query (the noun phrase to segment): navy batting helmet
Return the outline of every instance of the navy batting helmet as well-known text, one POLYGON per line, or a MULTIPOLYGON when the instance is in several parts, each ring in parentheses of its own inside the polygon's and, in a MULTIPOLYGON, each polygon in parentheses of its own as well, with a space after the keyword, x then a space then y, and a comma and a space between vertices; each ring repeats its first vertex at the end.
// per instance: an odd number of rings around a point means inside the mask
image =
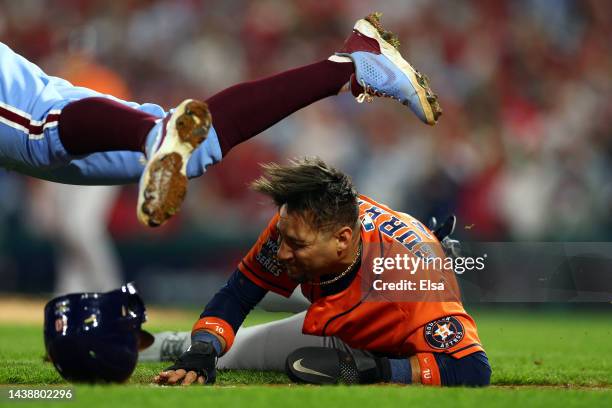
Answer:
POLYGON ((136 366, 139 349, 145 348, 153 342, 153 337, 148 333, 141 330, 141 326, 146 320, 145 306, 132 283, 128 283, 119 289, 104 293, 86 293, 70 294, 58 297, 48 302, 45 308, 45 318, 44 335, 47 354, 58 371, 66 380, 80 382, 122 382, 128 379, 136 366))

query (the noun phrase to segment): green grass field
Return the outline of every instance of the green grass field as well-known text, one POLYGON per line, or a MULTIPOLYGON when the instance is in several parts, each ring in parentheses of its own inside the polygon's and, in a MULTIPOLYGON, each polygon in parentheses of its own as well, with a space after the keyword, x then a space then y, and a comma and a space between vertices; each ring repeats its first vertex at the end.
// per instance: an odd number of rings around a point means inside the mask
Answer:
MULTIPOLYGON (((138 406, 173 406, 217 403, 226 406, 325 406, 351 405, 383 407, 387 406, 429 404, 458 407, 479 405, 512 406, 612 406, 612 318, 608 312, 528 311, 509 311, 477 310, 472 312, 493 368, 492 386, 486 389, 455 388, 451 389, 391 386, 316 387, 291 385, 284 374, 241 371, 225 371, 219 373, 217 384, 212 387, 193 386, 188 388, 159 387, 150 384, 150 379, 168 363, 140 364, 127 385, 91 386, 78 385, 74 387, 75 400, 49 403, 55 406, 138 406)), ((0 326, 0 404, 9 406, 15 403, 6 398, 7 389, 15 387, 68 386, 49 363, 43 363, 43 348, 42 331, 40 326, 5 324, 0 326)), ((149 331, 188 329, 192 323, 190 315, 186 313, 184 318, 150 322, 145 325, 149 331)), ((283 314, 256 312, 249 317, 247 324, 255 324, 283 317, 283 314)), ((28 402, 19 402, 19 406, 29 406, 28 402)))

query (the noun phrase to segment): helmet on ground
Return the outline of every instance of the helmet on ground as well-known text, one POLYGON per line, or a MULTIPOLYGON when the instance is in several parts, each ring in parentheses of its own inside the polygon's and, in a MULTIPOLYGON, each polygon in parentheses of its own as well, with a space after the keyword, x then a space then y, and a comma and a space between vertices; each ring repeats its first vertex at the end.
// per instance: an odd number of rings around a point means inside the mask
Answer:
POLYGON ((47 355, 61 375, 68 381, 81 382, 124 382, 130 377, 137 363, 138 351, 149 346, 154 338, 140 327, 146 320, 145 306, 133 283, 128 283, 119 289, 104 293, 76 293, 57 297, 48 302, 45 308, 44 336, 47 355))

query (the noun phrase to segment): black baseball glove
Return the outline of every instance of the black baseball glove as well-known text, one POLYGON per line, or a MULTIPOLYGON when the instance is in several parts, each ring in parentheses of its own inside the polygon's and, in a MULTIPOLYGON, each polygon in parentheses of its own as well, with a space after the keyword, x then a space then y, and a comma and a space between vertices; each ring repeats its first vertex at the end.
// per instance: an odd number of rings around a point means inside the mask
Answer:
POLYGON ((447 256, 456 257, 461 257, 461 246, 459 241, 451 238, 450 235, 452 235, 455 229, 456 223, 456 216, 453 214, 446 219, 441 225, 438 225, 436 218, 432 217, 429 224, 429 227, 440 242, 447 256))
POLYGON ((166 371, 171 370, 178 370, 182 369, 188 372, 193 370, 199 376, 204 376, 206 384, 211 384, 215 382, 216 378, 216 368, 217 354, 215 349, 211 343, 207 342, 196 342, 191 345, 189 349, 180 356, 172 366, 166 368, 166 371))

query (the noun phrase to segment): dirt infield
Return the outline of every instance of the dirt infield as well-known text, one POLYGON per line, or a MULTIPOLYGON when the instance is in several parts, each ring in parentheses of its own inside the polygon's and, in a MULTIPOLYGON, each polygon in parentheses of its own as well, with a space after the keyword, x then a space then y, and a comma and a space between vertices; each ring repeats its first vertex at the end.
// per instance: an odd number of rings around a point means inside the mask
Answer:
MULTIPOLYGON (((44 307, 47 301, 46 299, 29 297, 3 296, 0 299, 0 324, 22 324, 27 325, 38 324, 42 325, 44 320, 44 307)), ((184 310, 152 307, 147 307, 147 315, 149 321, 172 321, 190 319, 195 318, 184 310)))
POLYGON ((43 299, 37 298, 11 297, 0 297, 0 309, 2 312, 0 315, 0 324, 4 324, 8 323, 13 324, 32 324, 43 323, 43 313, 45 302, 43 299))

